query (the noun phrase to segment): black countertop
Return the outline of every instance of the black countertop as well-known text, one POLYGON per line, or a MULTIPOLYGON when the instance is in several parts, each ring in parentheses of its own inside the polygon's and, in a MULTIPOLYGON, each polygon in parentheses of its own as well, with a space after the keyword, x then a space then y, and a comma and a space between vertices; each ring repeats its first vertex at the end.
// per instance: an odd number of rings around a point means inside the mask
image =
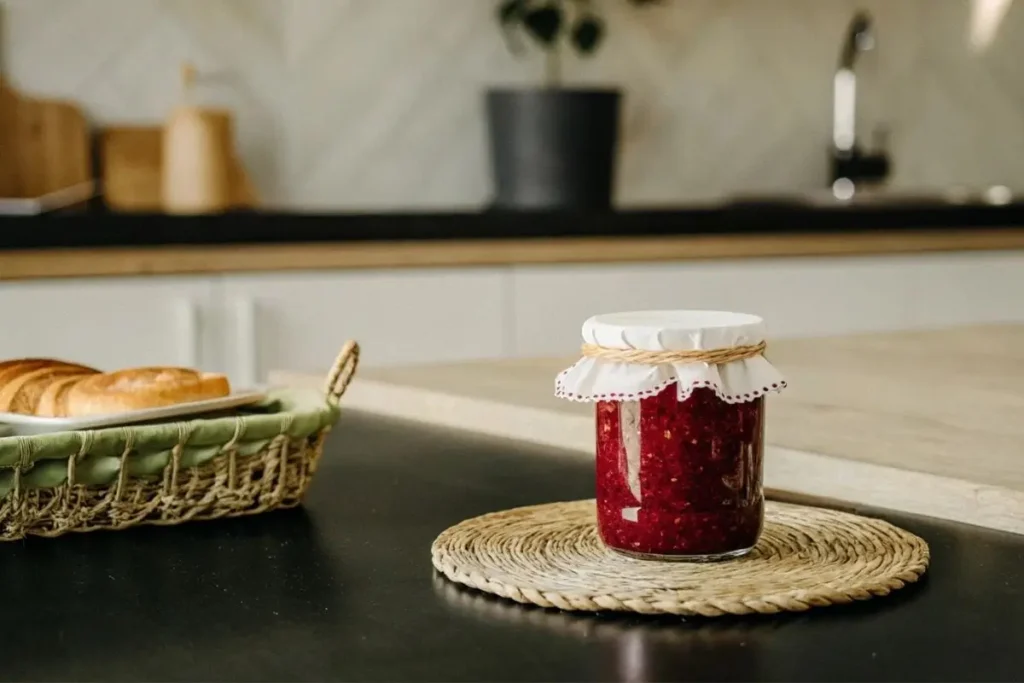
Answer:
POLYGON ((512 506, 591 496, 593 480, 589 466, 539 448, 348 414, 334 432, 305 508, 234 520, 30 540, 3 546, 3 680, 199 681, 370 680, 390 681, 767 680, 1020 681, 1024 670, 1023 538, 893 515, 889 518, 929 540, 933 565, 923 581, 887 598, 775 617, 696 619, 574 615, 509 604, 443 582, 430 569, 429 545, 439 531, 467 517, 512 506))
POLYGON ((626 211, 587 214, 483 212, 447 213, 353 213, 325 215, 295 213, 243 212, 215 216, 181 217, 162 215, 87 213, 58 213, 27 217, 0 216, 0 250, 82 247, 110 247, 384 241, 523 239, 562 237, 656 237, 696 235, 815 234, 874 231, 884 232, 976 228, 1012 228, 1024 226, 1024 202, 1000 206, 974 205, 903 204, 895 206, 826 206, 761 203, 748 203, 716 207, 626 211))

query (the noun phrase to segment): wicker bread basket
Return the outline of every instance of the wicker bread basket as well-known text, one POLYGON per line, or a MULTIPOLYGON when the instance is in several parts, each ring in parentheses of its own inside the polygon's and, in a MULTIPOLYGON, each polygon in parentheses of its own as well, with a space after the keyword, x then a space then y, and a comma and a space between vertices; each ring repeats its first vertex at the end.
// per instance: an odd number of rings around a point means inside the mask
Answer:
POLYGON ((16 540, 28 535, 49 536, 102 529, 119 529, 140 524, 173 525, 188 521, 247 515, 300 504, 322 453, 325 438, 339 417, 338 402, 356 371, 360 347, 351 341, 344 345, 328 375, 324 395, 302 390, 272 391, 267 401, 244 414, 178 422, 18 437, 0 438, 0 540, 16 540))

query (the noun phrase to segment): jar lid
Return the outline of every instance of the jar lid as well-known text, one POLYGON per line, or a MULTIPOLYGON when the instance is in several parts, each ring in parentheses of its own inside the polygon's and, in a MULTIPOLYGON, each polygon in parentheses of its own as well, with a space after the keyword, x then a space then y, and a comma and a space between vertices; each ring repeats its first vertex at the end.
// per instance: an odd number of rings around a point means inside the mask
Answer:
POLYGON ((560 374, 556 380, 556 396, 576 401, 633 400, 657 394, 675 382, 679 401, 686 400, 698 386, 711 388, 721 400, 730 403, 746 402, 786 387, 785 379, 764 357, 766 329, 763 319, 755 315, 722 311, 675 310, 671 311, 641 311, 596 315, 583 324, 583 358, 560 374))
POLYGON ((695 310, 671 310, 667 311, 641 311, 605 314, 593 316, 584 322, 582 332, 584 342, 606 347, 639 349, 655 351, 713 349, 760 342, 765 339, 765 325, 763 319, 755 315, 721 311, 695 310))

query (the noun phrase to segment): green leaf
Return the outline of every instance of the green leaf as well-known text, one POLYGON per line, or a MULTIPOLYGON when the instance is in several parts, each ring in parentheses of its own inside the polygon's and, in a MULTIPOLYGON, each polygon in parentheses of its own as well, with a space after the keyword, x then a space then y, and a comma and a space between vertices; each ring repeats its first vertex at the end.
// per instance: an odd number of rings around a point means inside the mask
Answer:
POLYGON ((515 29, 515 25, 522 22, 528 6, 528 0, 506 0, 499 5, 497 14, 506 44, 510 52, 514 55, 521 55, 524 51, 524 46, 518 33, 515 29))
POLYGON ((529 10, 523 20, 525 27, 534 38, 542 44, 548 47, 553 45, 562 29, 563 23, 563 13, 561 7, 553 3, 535 9, 529 10))
POLYGON ((594 14, 586 14, 581 16, 574 26, 572 33, 572 43, 580 54, 589 55, 593 53, 603 40, 605 32, 604 22, 594 14))
POLYGON ((498 19, 503 26, 507 26, 522 19, 527 8, 527 4, 526 0, 506 0, 498 6, 498 19))

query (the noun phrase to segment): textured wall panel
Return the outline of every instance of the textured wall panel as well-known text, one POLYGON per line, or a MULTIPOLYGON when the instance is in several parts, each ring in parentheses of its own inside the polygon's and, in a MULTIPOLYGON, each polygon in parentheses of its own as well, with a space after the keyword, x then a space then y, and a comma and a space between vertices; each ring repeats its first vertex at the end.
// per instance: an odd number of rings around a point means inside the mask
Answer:
MULTIPOLYGON (((199 96, 237 110, 240 149, 262 193, 275 203, 314 209, 446 208, 482 206, 490 195, 482 98, 486 86, 534 83, 543 70, 537 54, 520 60, 509 55, 493 23, 493 0, 0 0, 5 12, 4 69, 26 91, 77 98, 96 122, 160 121, 178 99, 178 65, 190 58, 205 75, 199 96)), ((992 48, 978 56, 967 49, 970 0, 666 0, 665 6, 637 13, 621 0, 604 0, 612 31, 604 50, 593 60, 566 59, 566 79, 573 84, 622 85, 628 92, 618 196, 622 205, 672 204, 737 191, 760 192, 824 187, 831 111, 831 80, 843 31, 857 6, 876 14, 879 44, 861 63, 861 129, 869 142, 875 129, 885 128, 894 160, 893 184, 904 189, 1001 183, 1024 189, 1024 82, 1017 73, 1024 46, 1024 7, 1013 5, 992 48)))

